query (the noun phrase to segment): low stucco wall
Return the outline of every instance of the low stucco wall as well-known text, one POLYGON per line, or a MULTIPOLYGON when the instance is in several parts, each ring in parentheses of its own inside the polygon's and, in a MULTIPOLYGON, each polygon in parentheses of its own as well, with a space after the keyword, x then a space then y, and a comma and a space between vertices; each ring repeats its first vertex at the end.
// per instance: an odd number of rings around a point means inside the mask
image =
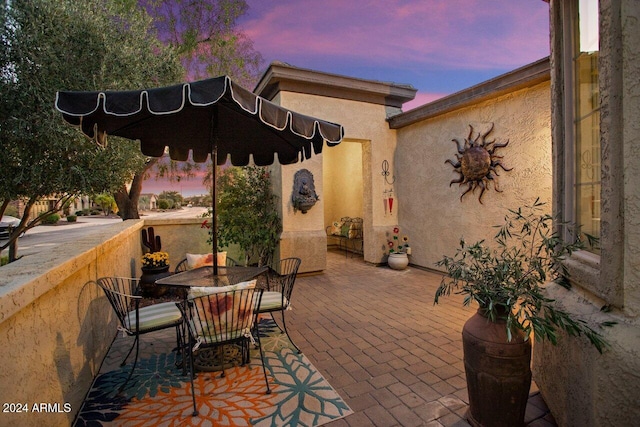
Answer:
MULTIPOLYGON (((199 219, 174 219, 170 220, 156 219, 146 219, 144 222, 144 228, 153 227, 155 235, 161 237, 162 250, 168 253, 172 271, 178 263, 186 257, 186 253, 211 253, 212 249, 211 244, 207 242, 209 236, 207 228, 201 225, 206 220, 203 218, 199 219)), ((208 224, 211 224, 211 219, 207 218, 208 224)))
MULTIPOLYGON (((0 269, 0 335, 3 339, 0 355, 0 395, 2 403, 27 403, 29 413, 14 413, 0 412, 0 426, 68 426, 73 421, 111 343, 116 333, 116 319, 104 294, 93 282, 101 276, 137 277, 140 273, 140 258, 142 254, 141 230, 145 225, 144 220, 131 220, 105 227, 54 251, 42 252, 35 256, 27 256, 0 269), (48 412, 32 412, 33 404, 50 404, 48 412)), ((206 231, 200 228, 201 220, 146 220, 161 237, 163 248, 176 263, 188 252, 207 252, 206 231)))
POLYGON ((640 346, 640 319, 625 316, 618 311, 605 312, 586 298, 578 293, 576 289, 569 291, 558 285, 547 286, 546 296, 555 300, 566 310, 584 320, 594 329, 601 332, 610 346, 601 355, 589 342, 585 337, 570 337, 562 332, 555 346, 548 342, 538 342, 534 347, 533 374, 537 384, 559 426, 628 426, 637 425, 640 414, 638 403, 640 396, 640 360, 638 353, 640 346), (604 322, 616 322, 613 326, 603 330, 598 325, 604 322))

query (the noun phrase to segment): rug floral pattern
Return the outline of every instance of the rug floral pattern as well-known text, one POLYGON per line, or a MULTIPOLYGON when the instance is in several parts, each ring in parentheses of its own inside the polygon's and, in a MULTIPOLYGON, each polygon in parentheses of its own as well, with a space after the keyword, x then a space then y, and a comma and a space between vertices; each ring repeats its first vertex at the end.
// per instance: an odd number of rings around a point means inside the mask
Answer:
MULTIPOLYGON (((350 408, 303 354, 298 354, 270 318, 262 320, 260 329, 267 370, 272 393, 266 395, 264 377, 258 351, 252 352, 251 365, 233 367, 226 370, 225 377, 221 377, 219 372, 199 372, 194 381, 199 417, 192 417, 192 408, 191 386, 188 375, 183 375, 182 369, 175 366, 176 358, 175 352, 142 353, 134 374, 123 393, 117 394, 118 389, 128 375, 131 364, 102 372, 96 379, 75 422, 75 426, 125 425, 130 426, 186 426, 318 426, 353 413, 350 408)), ((158 337, 171 342, 174 338, 170 333, 157 332, 158 337)))

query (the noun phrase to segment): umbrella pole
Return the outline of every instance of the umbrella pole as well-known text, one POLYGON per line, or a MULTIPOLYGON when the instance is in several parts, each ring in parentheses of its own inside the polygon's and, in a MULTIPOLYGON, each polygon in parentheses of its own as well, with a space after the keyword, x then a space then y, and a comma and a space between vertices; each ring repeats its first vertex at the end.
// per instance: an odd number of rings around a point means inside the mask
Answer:
POLYGON ((218 267, 217 244, 217 196, 216 192, 217 170, 217 144, 214 144, 211 155, 212 160, 213 164, 212 179, 212 205, 213 209, 212 216, 212 243, 213 265, 213 273, 215 278, 218 274, 218 267))

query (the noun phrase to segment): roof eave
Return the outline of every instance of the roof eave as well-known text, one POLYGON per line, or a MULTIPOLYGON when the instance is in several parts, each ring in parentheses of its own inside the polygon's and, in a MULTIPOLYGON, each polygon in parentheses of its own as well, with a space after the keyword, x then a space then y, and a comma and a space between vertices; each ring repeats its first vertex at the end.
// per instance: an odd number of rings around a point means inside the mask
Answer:
POLYGON ((400 108, 404 103, 414 99, 417 90, 410 85, 400 84, 355 78, 300 68, 279 62, 272 62, 254 89, 254 93, 271 100, 280 92, 292 92, 365 102, 400 108))
POLYGON ((534 86, 550 79, 550 65, 549 56, 537 61, 461 91, 436 100, 424 105, 388 118, 390 128, 395 129, 410 125, 423 120, 437 116, 518 90, 534 86))

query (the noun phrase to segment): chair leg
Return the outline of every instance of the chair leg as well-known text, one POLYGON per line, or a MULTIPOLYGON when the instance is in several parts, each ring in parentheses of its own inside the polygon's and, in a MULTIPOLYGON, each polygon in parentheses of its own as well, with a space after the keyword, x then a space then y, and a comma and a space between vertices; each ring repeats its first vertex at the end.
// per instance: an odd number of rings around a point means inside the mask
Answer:
POLYGON ((256 321, 255 326, 256 328, 257 344, 259 348, 262 365, 263 368, 263 372, 267 389, 266 394, 271 394, 271 392, 269 384, 265 366, 264 355, 263 350, 261 344, 258 321, 256 321))
POLYGON ((176 351, 176 356, 175 367, 183 367, 183 375, 187 373, 185 371, 185 367, 184 358, 185 360, 184 351, 184 346, 181 325, 176 325, 176 339, 177 343, 175 351, 176 351))
POLYGON ((272 318, 273 321, 280 330, 282 334, 283 333, 285 332, 281 326, 280 328, 280 326, 276 320, 274 314, 273 310, 270 314, 272 318))
POLYGON ((191 392, 192 396, 193 408, 192 416, 194 417, 198 416, 195 394, 194 377, 194 368, 193 349, 194 343, 191 334, 187 331, 189 334, 188 344, 189 346, 187 351, 189 358, 190 379, 191 385, 191 392))
POLYGON ((118 390, 120 394, 125 388, 129 381, 132 377, 134 371, 137 365, 139 350, 139 335, 136 334, 135 337, 134 343, 128 353, 123 362, 124 363, 131 353, 132 350, 135 345, 136 350, 135 354, 134 363, 128 376, 124 383, 118 390))
POLYGON ((136 334, 134 341, 131 346, 128 352, 122 361, 120 365, 121 367, 126 365, 126 362, 138 340, 138 336, 136 334))
POLYGON ((287 330, 285 318, 285 310, 282 310, 281 312, 284 331, 286 334, 289 340, 297 350, 298 354, 300 354, 302 353, 300 349, 294 342, 290 336, 287 330))

